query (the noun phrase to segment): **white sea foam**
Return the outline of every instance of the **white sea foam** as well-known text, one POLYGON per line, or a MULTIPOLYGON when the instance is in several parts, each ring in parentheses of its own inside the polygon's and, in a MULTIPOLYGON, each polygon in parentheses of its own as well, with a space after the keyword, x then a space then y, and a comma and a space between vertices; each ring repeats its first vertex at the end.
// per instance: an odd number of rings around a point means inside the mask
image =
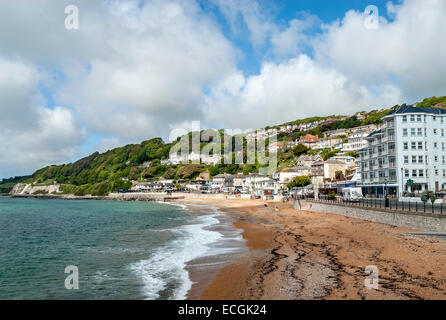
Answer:
POLYGON ((154 201, 157 203, 167 205, 179 207, 183 209, 187 209, 187 206, 183 204, 175 203, 166 202, 162 201, 154 201))
POLYGON ((185 299, 188 292, 192 285, 188 272, 185 269, 187 262, 191 261, 199 257, 207 255, 209 248, 209 244, 213 243, 221 239, 223 235, 216 231, 207 230, 207 227, 220 223, 215 215, 199 216, 195 218, 195 224, 185 225, 171 230, 180 234, 180 237, 168 243, 154 252, 149 259, 139 261, 131 265, 130 269, 138 275, 142 280, 144 284, 144 291, 147 299, 158 299, 162 291, 166 289, 168 284, 174 282, 176 288, 173 295, 169 298, 180 300, 185 299))

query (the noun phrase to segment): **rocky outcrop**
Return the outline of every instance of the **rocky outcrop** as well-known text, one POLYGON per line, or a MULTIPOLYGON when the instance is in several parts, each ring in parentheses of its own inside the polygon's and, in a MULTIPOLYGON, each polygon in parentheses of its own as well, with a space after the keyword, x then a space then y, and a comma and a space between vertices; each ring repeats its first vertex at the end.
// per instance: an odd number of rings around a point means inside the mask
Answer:
POLYGON ((40 186, 35 186, 31 184, 17 183, 13 188, 10 193, 10 194, 15 195, 22 195, 43 194, 47 194, 60 193, 60 185, 54 184, 56 185, 40 186))

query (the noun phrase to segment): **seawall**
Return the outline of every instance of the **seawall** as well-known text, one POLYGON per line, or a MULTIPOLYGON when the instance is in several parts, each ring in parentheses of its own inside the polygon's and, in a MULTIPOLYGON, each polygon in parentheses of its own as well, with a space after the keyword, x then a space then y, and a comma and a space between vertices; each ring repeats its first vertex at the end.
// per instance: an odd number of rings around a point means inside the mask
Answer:
POLYGON ((362 208, 358 207, 324 203, 308 200, 303 204, 301 209, 311 211, 332 213, 350 217, 357 218, 369 221, 403 227, 408 227, 430 232, 446 232, 446 214, 444 215, 424 213, 415 213, 386 210, 378 210, 375 208, 362 208))

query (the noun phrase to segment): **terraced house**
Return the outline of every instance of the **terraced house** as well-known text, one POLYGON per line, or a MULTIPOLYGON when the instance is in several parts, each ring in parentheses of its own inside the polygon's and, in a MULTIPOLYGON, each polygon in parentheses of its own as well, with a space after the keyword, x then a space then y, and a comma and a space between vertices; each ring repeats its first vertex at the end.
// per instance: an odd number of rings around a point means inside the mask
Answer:
POLYGON ((446 193, 446 110, 438 108, 423 108, 411 106, 404 106, 392 111, 383 117, 384 123, 382 127, 365 138, 368 145, 360 151, 361 186, 364 194, 375 196, 391 195, 400 196, 405 191, 416 193, 420 193, 427 190, 439 193, 446 193))

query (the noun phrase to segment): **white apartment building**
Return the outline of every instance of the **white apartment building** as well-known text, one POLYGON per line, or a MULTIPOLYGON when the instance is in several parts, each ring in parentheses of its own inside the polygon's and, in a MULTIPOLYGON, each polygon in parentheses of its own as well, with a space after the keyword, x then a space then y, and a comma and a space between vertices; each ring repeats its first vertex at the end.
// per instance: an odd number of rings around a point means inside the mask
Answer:
POLYGON ((339 145, 342 144, 342 139, 329 137, 330 138, 323 138, 318 140, 313 144, 311 145, 311 149, 319 149, 334 148, 339 145))
POLYGON ((298 166, 291 168, 285 168, 281 170, 277 171, 273 174, 273 179, 279 180, 278 181, 283 184, 286 184, 290 182, 295 178, 299 176, 303 176, 308 175, 308 177, 311 173, 311 168, 310 166, 298 165, 298 166))
POLYGON ((179 152, 174 152, 169 155, 169 159, 160 161, 162 165, 177 165, 181 163, 189 163, 189 161, 199 161, 204 164, 210 165, 214 165, 220 163, 223 157, 219 154, 215 154, 211 155, 192 152, 189 154, 183 154, 179 152))
POLYGON ((404 190, 417 193, 427 190, 437 192, 446 192, 446 110, 435 108, 419 108, 411 106, 404 106, 391 112, 383 117, 384 123, 381 129, 374 132, 367 137, 367 146, 360 151, 361 185, 363 193, 378 196, 385 194, 392 194, 400 196, 404 190))
POLYGON ((366 147, 367 145, 367 141, 365 138, 372 132, 368 131, 361 131, 353 133, 352 133, 348 135, 348 142, 343 144, 342 152, 354 151, 358 151, 366 147))
POLYGON ((262 181, 270 180, 271 179, 267 176, 262 174, 252 173, 245 177, 245 178, 242 184, 243 190, 248 193, 253 193, 255 189, 255 184, 262 181))

